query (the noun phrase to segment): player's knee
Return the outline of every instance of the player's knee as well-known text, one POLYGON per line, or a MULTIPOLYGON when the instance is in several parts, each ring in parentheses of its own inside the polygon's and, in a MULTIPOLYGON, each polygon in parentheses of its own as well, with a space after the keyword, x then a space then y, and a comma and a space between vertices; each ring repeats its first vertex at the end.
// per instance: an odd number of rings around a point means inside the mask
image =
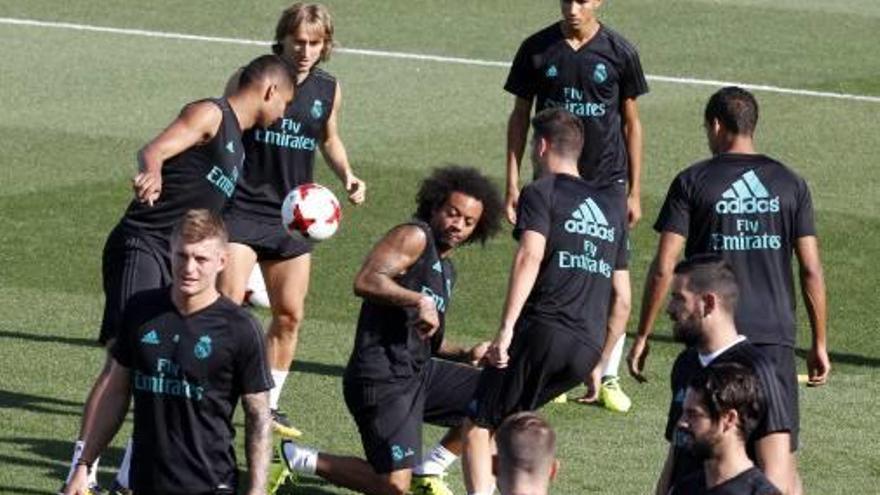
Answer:
POLYGON ((410 485, 410 480, 401 478, 392 478, 388 480, 384 489, 377 493, 383 493, 387 495, 405 495, 409 493, 410 485))
POLYGON ((273 326, 281 333, 288 334, 298 334, 299 328, 303 320, 304 315, 304 311, 300 310, 294 310, 290 309, 286 310, 282 309, 281 311, 278 311, 273 314, 274 324, 273 326))

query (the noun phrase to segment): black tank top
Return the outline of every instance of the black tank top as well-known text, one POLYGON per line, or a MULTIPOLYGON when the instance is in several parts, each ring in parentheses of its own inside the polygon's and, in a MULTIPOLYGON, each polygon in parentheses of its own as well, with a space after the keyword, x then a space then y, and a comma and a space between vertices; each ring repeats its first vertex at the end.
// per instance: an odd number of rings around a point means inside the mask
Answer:
POLYGON ((364 299, 359 316, 354 348, 349 361, 345 376, 346 381, 357 381, 400 382, 417 375, 442 342, 445 329, 445 317, 455 279, 455 271, 451 261, 440 258, 435 245, 434 236, 429 225, 421 221, 415 220, 408 224, 422 228, 427 237, 427 244, 422 254, 412 266, 396 280, 403 287, 432 297, 437 307, 440 325, 438 330, 429 341, 422 340, 417 332, 407 324, 409 319, 415 316, 417 309, 381 304, 364 299))
POLYGON ((176 222, 189 209, 204 208, 218 213, 233 193, 240 175, 244 157, 241 128, 237 118, 226 98, 202 100, 211 101, 222 110, 222 120, 216 134, 205 144, 192 147, 167 160, 161 168, 162 190, 159 199, 152 207, 133 199, 122 220, 122 225, 165 238, 169 237, 176 222))
POLYGON ((288 105, 283 118, 275 122, 269 128, 255 128, 245 133, 244 140, 246 155, 243 177, 230 205, 231 210, 250 214, 272 221, 277 221, 284 198, 289 191, 300 184, 312 182, 316 149, 323 140, 327 121, 333 108, 336 89, 336 78, 317 67, 296 89, 294 100, 288 105))

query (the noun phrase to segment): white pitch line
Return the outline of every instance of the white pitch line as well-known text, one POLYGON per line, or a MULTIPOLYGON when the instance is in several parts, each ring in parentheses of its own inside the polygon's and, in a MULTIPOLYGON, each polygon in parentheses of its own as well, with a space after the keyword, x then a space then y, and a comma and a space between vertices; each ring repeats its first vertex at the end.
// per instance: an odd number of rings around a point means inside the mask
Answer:
MULTIPOLYGON (((0 24, 84 31, 168 39, 247 45, 269 46, 272 42, 234 38, 197 35, 136 29, 118 28, 72 23, 0 17, 0 24)), ((675 77, 649 74, 645 77, 650 81, 678 84, 719 87, 724 86, 739 86, 749 90, 801 96, 880 103, 880 96, 840 93, 781 87, 770 85, 680 77, 675 77)), ((334 51, 346 54, 468 65, 506 68, 510 66, 509 62, 388 51, 350 48, 339 48, 334 51)))

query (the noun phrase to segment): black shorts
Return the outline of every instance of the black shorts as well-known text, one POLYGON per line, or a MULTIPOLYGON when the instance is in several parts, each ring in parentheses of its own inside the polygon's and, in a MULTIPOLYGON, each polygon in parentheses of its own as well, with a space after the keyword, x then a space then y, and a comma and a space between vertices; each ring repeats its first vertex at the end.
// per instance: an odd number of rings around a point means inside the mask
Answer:
POLYGON ((799 396, 794 348, 785 345, 771 344, 754 344, 757 349, 769 360, 773 363, 778 380, 781 386, 785 402, 784 409, 790 413, 794 429, 791 433, 791 450, 796 451, 799 446, 799 396))
POLYGON ((224 213, 224 220, 229 236, 230 242, 246 245, 253 249, 257 256, 258 261, 273 260, 281 260, 295 258, 312 251, 312 243, 304 239, 296 239, 288 234, 281 223, 280 214, 277 220, 273 221, 267 218, 258 216, 234 209, 227 209, 224 213))
POLYGON ((470 366, 437 359, 430 359, 420 375, 405 383, 385 384, 345 381, 343 387, 346 404, 358 427, 367 460, 377 473, 385 474, 402 469, 411 469, 421 461, 422 434, 422 423, 448 427, 460 425, 466 416, 467 408, 479 382, 480 370, 470 366))
POLYGON ((468 411, 471 418, 475 423, 486 428, 496 429, 507 416, 522 411, 534 411, 559 395, 584 382, 601 357, 601 352, 595 348, 586 344, 569 332, 531 323, 517 326, 509 352, 510 358, 508 366, 502 369, 488 367, 483 370, 475 397, 468 411))
POLYGON ((103 289, 105 296, 104 312, 98 342, 105 346, 109 339, 115 338, 119 331, 126 302, 131 296, 140 291, 170 286, 172 281, 171 274, 170 247, 167 240, 139 232, 119 223, 110 233, 105 243, 102 258, 103 289))

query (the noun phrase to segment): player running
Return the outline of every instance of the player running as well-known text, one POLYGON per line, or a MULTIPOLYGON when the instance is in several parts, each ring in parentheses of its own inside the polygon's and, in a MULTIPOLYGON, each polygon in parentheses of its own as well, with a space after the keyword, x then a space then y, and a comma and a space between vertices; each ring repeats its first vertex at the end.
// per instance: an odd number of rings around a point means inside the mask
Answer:
MULTIPOLYGON (((232 194, 240 175, 243 161, 242 130, 265 125, 277 119, 293 96, 294 86, 289 68, 282 59, 274 55, 266 55, 253 60, 243 69, 239 88, 227 97, 196 101, 185 106, 178 117, 138 153, 139 171, 133 181, 135 198, 106 241, 102 260, 103 288, 106 299, 99 340, 108 350, 105 364, 86 401, 84 417, 93 413, 98 399, 106 386, 111 362, 110 350, 120 329, 122 315, 131 295, 144 290, 165 287, 171 284, 170 238, 173 227, 187 209, 200 208, 219 211, 232 194)), ((89 434, 89 424, 82 423, 75 447, 68 481, 84 447, 83 441, 89 434)), ((126 487, 130 449, 127 450, 116 481, 117 486, 126 487)), ((95 485, 98 459, 94 458, 90 479, 95 485)))
MULTIPOLYGON (((286 234, 281 224, 280 209, 286 194, 297 185, 312 182, 316 150, 320 149, 327 163, 342 182, 352 203, 359 204, 365 200, 366 184, 352 173, 345 147, 338 133, 338 121, 341 104, 341 90, 335 78, 320 68, 319 63, 328 59, 333 47, 334 22, 325 6, 318 4, 296 3, 283 12, 277 24, 273 51, 296 67, 296 97, 285 110, 282 118, 269 125, 259 127, 245 134, 246 164, 238 188, 224 217, 230 233, 231 244, 229 265, 221 277, 221 292, 240 303, 244 300, 247 282, 255 265, 258 261, 265 279, 272 315, 268 331, 268 357, 275 385, 270 394, 274 430, 283 436, 294 437, 300 434, 277 405, 294 357, 308 289, 312 246, 307 241, 293 239, 286 234)), ((237 74, 230 82, 230 91, 236 87, 237 74)))
MULTIPOLYGON (((649 91, 636 48, 619 34, 600 22, 596 16, 603 0, 564 0, 560 2, 562 19, 527 38, 517 52, 504 88, 515 97, 507 128, 507 174, 506 205, 508 217, 512 223, 516 223, 516 208, 519 198, 519 177, 533 105, 536 112, 553 107, 561 107, 579 117, 585 128, 584 146, 578 161, 579 174, 596 187, 606 187, 617 200, 612 206, 626 212, 627 226, 632 229, 642 216, 640 197, 643 140, 637 98, 649 91)), ((603 373, 603 382, 599 398, 601 404, 612 411, 627 412, 632 402, 620 388, 617 374, 625 342, 622 336, 603 373)))
POLYGON ((136 494, 236 494, 238 472, 234 444, 233 412, 240 398, 245 412, 246 449, 250 482, 247 494, 264 495, 271 450, 271 429, 267 398, 272 381, 265 360, 264 337, 259 324, 246 310, 219 294, 215 282, 226 261, 226 234, 220 215, 203 209, 187 212, 171 236, 172 287, 139 292, 131 298, 120 322, 105 383, 93 409, 87 409, 83 421, 88 427, 83 451, 64 495, 84 495, 89 493, 89 477, 93 462, 123 424, 132 397, 134 404, 130 486, 136 494))
POLYGON ((598 393, 602 371, 625 327, 628 314, 627 230, 624 212, 615 206, 616 197, 605 188, 594 187, 578 175, 577 158, 583 146, 583 133, 581 121, 564 109, 554 108, 539 112, 533 119, 532 156, 542 176, 524 188, 519 201, 514 236, 520 241, 514 259, 500 327, 486 357, 493 366, 484 369, 470 415, 475 426, 468 434, 464 452, 465 480, 470 494, 491 494, 493 485, 490 466, 490 432, 512 413, 537 409, 558 395, 584 382, 588 385, 587 399, 593 399, 598 393))
POLYGON ((374 246, 355 279, 354 292, 364 299, 359 316, 355 344, 344 375, 344 394, 347 406, 358 426, 367 460, 321 453, 289 441, 282 442, 283 456, 292 470, 302 473, 315 474, 335 484, 369 494, 409 494, 413 467, 419 462, 422 443, 421 433, 423 421, 452 427, 461 423, 479 378, 478 368, 431 358, 438 357, 478 360, 486 345, 479 345, 469 350, 452 346, 445 337, 445 321, 456 276, 450 257, 457 247, 476 241, 483 243, 498 230, 503 208, 500 196, 489 180, 473 168, 453 167, 438 169, 423 182, 417 197, 418 205, 414 220, 393 228, 374 246))

